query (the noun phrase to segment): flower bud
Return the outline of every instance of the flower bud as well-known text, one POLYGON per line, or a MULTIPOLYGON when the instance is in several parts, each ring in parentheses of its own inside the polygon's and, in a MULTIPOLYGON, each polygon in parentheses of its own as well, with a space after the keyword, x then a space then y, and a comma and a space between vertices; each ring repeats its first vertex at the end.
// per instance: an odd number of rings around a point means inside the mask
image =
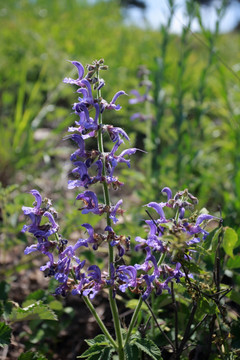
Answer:
POLYGON ((108 70, 108 66, 107 65, 103 65, 98 68, 101 70, 108 70))

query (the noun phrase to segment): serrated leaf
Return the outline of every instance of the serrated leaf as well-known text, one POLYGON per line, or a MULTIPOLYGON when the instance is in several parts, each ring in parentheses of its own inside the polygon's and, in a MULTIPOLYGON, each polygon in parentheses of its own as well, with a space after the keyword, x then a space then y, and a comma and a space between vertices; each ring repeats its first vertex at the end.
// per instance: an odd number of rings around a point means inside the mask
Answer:
POLYGON ((98 335, 93 339, 85 340, 86 343, 90 346, 95 345, 93 344, 104 345, 109 345, 109 342, 105 336, 106 335, 101 334, 99 335, 98 335))
POLYGON ((36 302, 36 303, 29 306, 25 308, 14 308, 11 313, 8 319, 12 322, 26 321, 33 320, 52 320, 57 321, 57 317, 55 313, 46 305, 44 304, 40 301, 36 302))
POLYGON ((2 322, 0 322, 0 347, 4 347, 5 345, 9 345, 11 340, 11 331, 12 331, 10 327, 4 323, 2 322))
POLYGON ((40 300, 44 297, 45 293, 44 290, 40 289, 37 290, 29 294, 26 299, 27 300, 33 299, 34 300, 40 300))
POLYGON ((114 351, 115 350, 111 347, 106 347, 102 352, 100 358, 99 356, 99 360, 111 360, 112 356, 112 354, 114 351))
POLYGON ((99 360, 99 354, 95 354, 90 356, 85 360, 99 360))
POLYGON ((126 360, 133 360, 138 359, 139 353, 139 351, 136 345, 134 343, 130 344, 132 343, 128 344, 127 343, 124 349, 125 354, 126 358, 126 360))
POLYGON ((52 300, 54 301, 51 301, 48 305, 52 310, 61 311, 63 308, 62 302, 61 302, 57 300, 52 300))
POLYGON ((18 360, 47 360, 47 359, 44 355, 34 352, 28 351, 28 352, 21 354, 18 358, 18 360))
POLYGON ((83 355, 78 356, 78 358, 86 358, 84 357, 88 358, 91 354, 91 356, 97 354, 99 355, 103 349, 103 347, 101 345, 95 344, 93 345, 82 354, 83 355))
POLYGON ((232 258, 234 258, 234 256, 233 251, 238 241, 238 236, 234 229, 233 229, 229 227, 225 227, 224 229, 223 244, 224 251, 225 251, 227 255, 228 255, 232 258))
POLYGON ((160 360, 162 359, 160 350, 155 344, 152 340, 148 339, 138 339, 134 341, 134 343, 140 350, 144 352, 153 359, 156 360, 160 360))

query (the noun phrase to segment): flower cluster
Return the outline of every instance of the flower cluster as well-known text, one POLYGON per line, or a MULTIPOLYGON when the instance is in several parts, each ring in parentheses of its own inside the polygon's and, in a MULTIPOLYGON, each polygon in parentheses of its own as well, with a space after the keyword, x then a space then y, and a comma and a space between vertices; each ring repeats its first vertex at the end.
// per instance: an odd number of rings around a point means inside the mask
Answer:
POLYGON ((122 184, 114 174, 115 169, 118 163, 125 163, 130 167, 130 160, 126 157, 137 152, 136 148, 127 149, 116 155, 119 146, 123 143, 123 139, 129 140, 128 136, 123 129, 102 123, 102 114, 108 110, 120 110, 120 105, 115 103, 120 95, 125 95, 124 91, 117 92, 109 103, 101 97, 100 90, 104 85, 104 80, 99 77, 99 71, 107 69, 102 59, 87 66, 87 73, 84 78, 84 68, 78 61, 71 62, 78 70, 78 79, 65 78, 64 82, 78 86, 78 102, 74 103, 73 109, 78 118, 75 122, 75 126, 70 128, 68 137, 77 144, 78 148, 71 156, 74 167, 72 173, 75 179, 68 182, 68 189, 84 188, 75 198, 83 203, 81 209, 82 214, 92 213, 96 215, 106 214, 107 222, 103 233, 97 233, 91 225, 87 223, 81 224, 88 234, 87 238, 81 238, 72 246, 59 233, 59 227, 55 220, 56 213, 48 199, 43 200, 37 189, 30 192, 36 199, 33 207, 23 207, 23 211, 30 219, 30 225, 25 225, 22 231, 32 233, 38 242, 25 249, 25 255, 38 250, 48 257, 48 263, 40 268, 47 276, 53 276, 60 284, 54 293, 64 296, 69 293, 93 297, 102 289, 106 287, 111 288, 114 295, 118 289, 123 293, 128 289, 134 293, 141 295, 146 300, 155 288, 156 295, 160 295, 164 289, 170 292, 169 284, 173 281, 179 282, 181 277, 185 276, 184 268, 181 271, 183 260, 190 261, 192 248, 200 241, 205 239, 208 234, 204 227, 207 221, 213 218, 210 214, 195 215, 192 211, 198 200, 186 190, 179 192, 173 197, 170 189, 166 187, 161 191, 167 194, 167 202, 151 202, 146 206, 154 209, 158 215, 158 219, 153 219, 149 212, 150 220, 145 221, 150 230, 146 239, 136 237, 137 244, 136 250, 143 250, 146 255, 144 260, 141 264, 127 265, 120 265, 110 260, 109 271, 101 271, 97 265, 92 265, 84 269, 86 261, 79 258, 79 249, 83 247, 91 247, 96 251, 102 244, 107 243, 121 258, 130 248, 130 238, 122 235, 117 235, 112 226, 118 221, 118 216, 123 214, 121 199, 115 204, 111 204, 108 191, 110 187, 119 188, 122 184), (105 203, 99 203, 97 196, 89 187, 98 182, 103 183, 105 203), (110 152, 104 152, 102 137, 103 133, 108 133, 109 137, 113 144, 110 152), (97 138, 97 144, 96 149, 89 151, 85 145, 88 138, 97 138), (166 218, 165 213, 165 208, 175 212, 174 218, 166 218), (186 210, 190 210, 190 217, 186 217, 186 210), (164 256, 169 265, 162 261, 164 256), (179 238, 181 246, 176 246, 179 238), (45 217, 50 222, 44 223, 45 217), (96 90, 96 98, 92 95, 96 90))

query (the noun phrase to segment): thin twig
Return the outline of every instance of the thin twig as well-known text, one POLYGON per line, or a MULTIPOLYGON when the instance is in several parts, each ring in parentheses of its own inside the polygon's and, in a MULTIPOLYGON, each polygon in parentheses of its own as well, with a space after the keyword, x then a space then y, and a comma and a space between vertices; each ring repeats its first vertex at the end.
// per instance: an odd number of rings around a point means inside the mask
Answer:
POLYGON ((177 355, 180 356, 183 350, 184 346, 190 337, 190 329, 193 322, 195 313, 197 309, 197 304, 195 301, 193 304, 192 310, 190 314, 188 322, 185 330, 184 335, 179 348, 177 355))
POLYGON ((162 334, 166 339, 171 346, 173 350, 174 351, 175 351, 175 347, 173 343, 166 333, 164 332, 160 326, 156 317, 151 308, 151 307, 147 301, 146 300, 144 301, 148 308, 158 328, 162 334))
POLYGON ((190 334, 189 333, 189 338, 191 338, 191 337, 195 332, 201 325, 206 319, 209 315, 207 314, 205 315, 204 315, 203 319, 198 323, 190 334))
POLYGON ((151 214, 150 214, 148 210, 145 210, 148 215, 153 222, 154 224, 157 228, 158 232, 158 234, 161 233, 162 234, 163 233, 161 229, 160 230, 159 226, 153 218, 151 214))

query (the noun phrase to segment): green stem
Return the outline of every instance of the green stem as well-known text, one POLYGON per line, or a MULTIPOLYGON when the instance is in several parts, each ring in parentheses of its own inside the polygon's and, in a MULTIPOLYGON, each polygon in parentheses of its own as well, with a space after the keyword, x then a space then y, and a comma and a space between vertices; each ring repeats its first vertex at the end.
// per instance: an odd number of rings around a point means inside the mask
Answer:
POLYGON ((106 337, 110 342, 116 350, 117 351, 118 351, 118 347, 116 343, 110 334, 99 316, 96 311, 94 307, 88 297, 84 296, 83 295, 83 299, 85 303, 94 317, 102 331, 106 337))
POLYGON ((125 346, 126 346, 129 340, 131 334, 136 322, 138 315, 139 312, 141 308, 143 302, 142 297, 140 297, 136 308, 133 314, 128 330, 127 335, 125 341, 125 346))
MULTIPOLYGON (((109 298, 110 306, 112 314, 116 337, 118 345, 118 352, 119 360, 124 360, 125 358, 123 346, 123 341, 120 321, 117 304, 115 299, 113 295, 113 290, 110 286, 109 291, 109 298)), ((102 119, 102 114, 100 113, 99 117, 98 124, 100 128, 98 132, 98 149, 100 153, 104 155, 103 137, 102 135, 101 126, 103 122, 102 119)), ((106 181, 103 181, 103 189, 105 205, 110 209, 111 204, 110 200, 110 196, 108 188, 106 181)), ((109 275, 111 275, 111 265, 114 261, 114 252, 113 248, 109 242, 108 246, 109 250, 109 260, 108 267, 109 275)), ((102 174, 104 178, 106 175, 106 162, 104 156, 103 161, 103 169, 102 174)), ((111 220, 107 212, 107 225, 111 227, 111 220)), ((101 91, 97 89, 97 98, 99 99, 101 96, 101 91)), ((99 73, 97 70, 97 77, 99 80, 99 73)))

